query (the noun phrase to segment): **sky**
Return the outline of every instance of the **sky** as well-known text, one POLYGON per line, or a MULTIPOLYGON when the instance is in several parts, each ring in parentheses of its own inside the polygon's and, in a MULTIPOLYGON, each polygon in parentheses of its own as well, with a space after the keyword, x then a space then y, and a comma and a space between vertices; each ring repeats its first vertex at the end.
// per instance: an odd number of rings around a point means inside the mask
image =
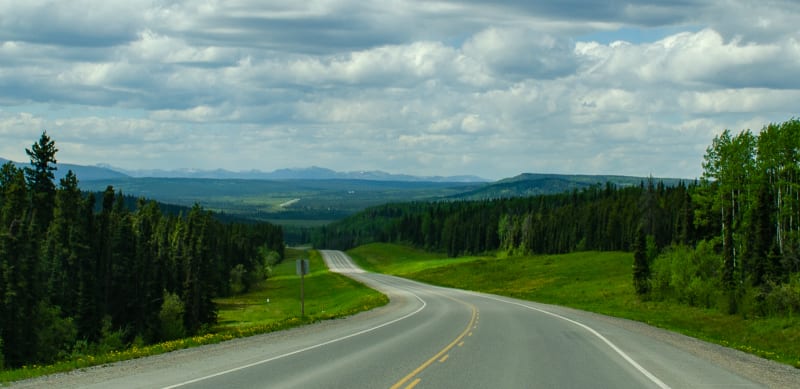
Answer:
POLYGON ((514 0, 485 1, 347 0, 272 1, 250 0, 131 0, 75 1, 0 0, 0 157, 27 162, 25 151, 45 130, 56 143, 59 163, 106 164, 127 169, 224 169, 238 171, 317 166, 343 171, 377 170, 416 175, 474 175, 494 180, 523 173, 602 174, 689 178, 700 177, 705 150, 722 130, 754 130, 797 117, 800 98, 800 3, 794 0, 558 1, 514 0))

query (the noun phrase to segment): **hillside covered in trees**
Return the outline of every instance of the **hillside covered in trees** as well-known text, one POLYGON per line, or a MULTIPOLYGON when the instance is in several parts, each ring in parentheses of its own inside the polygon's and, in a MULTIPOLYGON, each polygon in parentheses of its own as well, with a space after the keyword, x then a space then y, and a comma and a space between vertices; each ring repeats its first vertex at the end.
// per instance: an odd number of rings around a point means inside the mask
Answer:
POLYGON ((548 254, 587 250, 610 250, 637 251, 637 290, 644 298, 671 299, 694 306, 716 307, 727 312, 760 315, 800 313, 800 134, 800 120, 792 120, 779 124, 770 124, 757 133, 747 130, 734 134, 727 130, 713 139, 704 157, 703 174, 699 181, 669 185, 648 179, 635 186, 596 185, 562 194, 478 201, 396 203, 369 208, 363 212, 316 230, 314 246, 345 249, 372 242, 399 242, 453 256, 497 251, 512 254, 548 254))
POLYGON ((157 203, 140 200, 132 212, 124 196, 109 186, 100 196, 78 190, 78 179, 70 170, 56 187, 54 180, 56 146, 44 132, 39 141, 27 150, 32 166, 22 169, 8 162, 0 170, 0 368, 51 362, 74 352, 113 350, 130 343, 144 344, 196 333, 216 321, 216 310, 212 298, 246 288, 264 274, 264 265, 282 258, 284 245, 280 228, 267 223, 234 224, 221 222, 198 206, 179 214, 162 211, 157 203))
POLYGON ((555 195, 476 201, 395 203, 370 208, 343 221, 320 228, 314 236, 314 246, 347 249, 371 242, 387 242, 408 243, 427 250, 445 252, 451 256, 477 254, 500 249, 512 253, 537 253, 546 254, 565 253, 577 250, 631 250, 636 231, 643 218, 648 218, 646 231, 664 246, 675 240, 689 241, 695 238, 690 209, 689 188, 682 183, 674 187, 668 187, 651 181, 634 187, 620 188, 610 184, 555 195))

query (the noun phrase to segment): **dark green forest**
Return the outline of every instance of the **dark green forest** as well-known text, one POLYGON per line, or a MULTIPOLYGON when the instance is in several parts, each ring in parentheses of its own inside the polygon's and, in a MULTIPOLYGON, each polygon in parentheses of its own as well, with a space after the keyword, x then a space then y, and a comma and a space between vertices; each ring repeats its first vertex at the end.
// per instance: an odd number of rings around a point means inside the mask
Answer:
POLYGON ((122 348, 128 344, 146 344, 202 332, 216 321, 216 308, 211 298, 246 289, 253 283, 265 277, 263 267, 282 258, 284 246, 282 228, 266 223, 230 223, 221 221, 197 205, 184 210, 126 196, 110 187, 101 193, 83 192, 78 189, 78 179, 71 171, 56 185, 53 172, 56 168, 56 143, 45 133, 27 152, 31 161, 30 167, 20 168, 9 162, 0 168, 0 368, 52 362, 76 352, 105 352, 122 348))
POLYGON ((690 190, 697 184, 669 187, 649 181, 638 186, 622 188, 609 184, 554 195, 475 201, 394 203, 370 208, 361 213, 319 229, 314 236, 314 246, 347 249, 371 242, 388 242, 407 243, 427 250, 445 252, 451 256, 478 254, 496 250, 521 254, 531 253, 548 254, 564 253, 580 250, 630 250, 640 223, 647 217, 646 230, 662 247, 674 241, 689 242, 696 238, 692 222, 690 190))
POLYGON ((632 272, 633 283, 643 299, 671 299, 682 303, 749 315, 779 315, 800 313, 800 136, 800 120, 768 125, 756 133, 749 130, 734 133, 728 130, 713 139, 704 156, 703 175, 699 180, 668 185, 652 179, 629 188, 608 184, 552 195, 477 201, 396 203, 373 207, 339 222, 314 231, 313 242, 316 247, 346 249, 372 242, 403 243, 453 256, 497 252, 509 255, 549 254, 588 250, 634 251, 637 260, 632 272))

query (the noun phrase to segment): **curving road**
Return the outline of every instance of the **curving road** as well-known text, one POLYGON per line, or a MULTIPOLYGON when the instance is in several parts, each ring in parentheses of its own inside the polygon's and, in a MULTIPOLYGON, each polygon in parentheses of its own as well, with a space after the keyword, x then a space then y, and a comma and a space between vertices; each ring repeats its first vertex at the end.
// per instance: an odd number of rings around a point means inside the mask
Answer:
POLYGON ((331 270, 343 273, 389 295, 392 302, 387 306, 346 319, 330 321, 293 330, 233 341, 207 348, 191 349, 145 359, 144 366, 122 364, 105 369, 95 369, 58 382, 60 386, 90 387, 227 388, 587 388, 635 388, 764 387, 720 366, 706 355, 679 347, 673 342, 653 338, 650 332, 631 329, 618 320, 574 310, 496 296, 431 286, 396 277, 365 272, 359 268, 341 251, 321 251, 331 270))

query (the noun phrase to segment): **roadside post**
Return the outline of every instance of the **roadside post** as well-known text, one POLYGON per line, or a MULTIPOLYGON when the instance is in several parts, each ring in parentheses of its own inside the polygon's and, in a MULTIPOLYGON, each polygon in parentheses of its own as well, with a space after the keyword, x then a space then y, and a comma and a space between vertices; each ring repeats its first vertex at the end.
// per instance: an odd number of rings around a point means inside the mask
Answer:
POLYGON ((301 311, 301 317, 304 317, 304 275, 309 273, 309 259, 300 259, 296 261, 296 272, 301 278, 300 289, 301 311))

